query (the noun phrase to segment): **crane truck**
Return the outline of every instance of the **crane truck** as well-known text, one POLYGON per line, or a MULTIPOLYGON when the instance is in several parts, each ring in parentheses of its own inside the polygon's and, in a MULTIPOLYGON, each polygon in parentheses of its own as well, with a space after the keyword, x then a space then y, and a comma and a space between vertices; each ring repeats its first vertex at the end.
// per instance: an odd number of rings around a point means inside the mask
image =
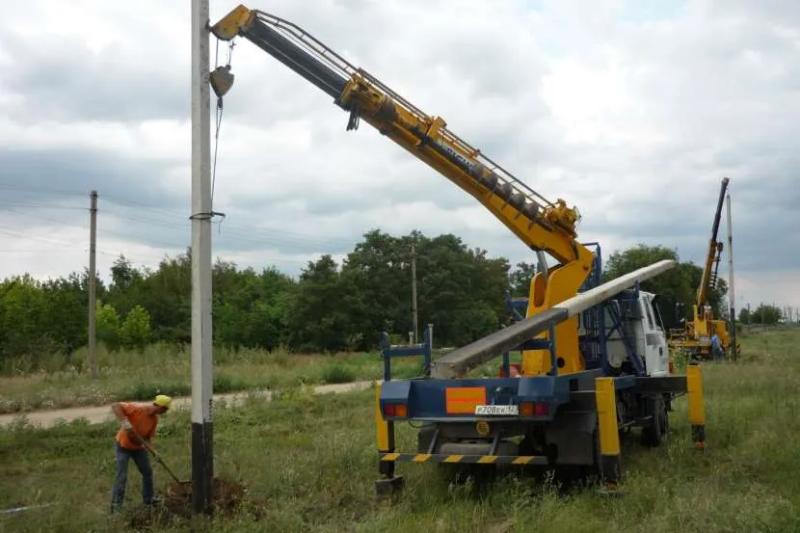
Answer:
POLYGON ((718 241, 718 232, 724 199, 729 183, 729 178, 724 177, 721 182, 720 189, 712 226, 711 237, 709 241, 704 266, 692 310, 692 319, 684 322, 684 327, 671 330, 669 334, 668 343, 671 349, 686 351, 693 360, 711 359, 712 355, 712 338, 715 334, 719 340, 722 352, 727 352, 731 346, 731 336, 728 329, 726 320, 715 318, 709 298, 712 290, 716 288, 718 277, 718 270, 724 243, 718 241))
MULTIPOLYGON (((323 91, 349 115, 346 130, 355 130, 363 120, 475 198, 542 260, 545 253, 558 264, 533 276, 525 319, 432 361, 425 377, 407 380, 393 380, 387 363, 383 382, 376 388, 375 413, 379 495, 393 492, 403 486, 403 478, 394 472, 397 462, 444 463, 490 468, 500 465, 537 465, 548 468, 577 465, 597 471, 606 486, 614 487, 620 478, 620 431, 639 426, 644 443, 655 446, 661 443, 668 433, 668 412, 675 397, 688 393, 688 411, 695 447, 702 448, 706 439, 701 369, 690 365, 686 375, 671 375, 665 335, 652 301, 654 296, 638 289, 638 282, 674 266, 665 260, 602 285, 600 245, 581 242, 577 236, 578 211, 562 199, 548 200, 449 129, 442 117, 428 115, 368 72, 356 67, 297 25, 273 15, 240 5, 209 29, 219 40, 247 39, 323 91), (416 450, 396 450, 395 424, 407 422, 419 427, 416 450), (503 354, 504 369, 497 378, 471 377, 468 373, 478 365, 503 354), (514 349, 522 352, 518 373, 511 375, 506 354, 514 349)), ((219 97, 233 82, 229 64, 212 72, 209 81, 219 97)))

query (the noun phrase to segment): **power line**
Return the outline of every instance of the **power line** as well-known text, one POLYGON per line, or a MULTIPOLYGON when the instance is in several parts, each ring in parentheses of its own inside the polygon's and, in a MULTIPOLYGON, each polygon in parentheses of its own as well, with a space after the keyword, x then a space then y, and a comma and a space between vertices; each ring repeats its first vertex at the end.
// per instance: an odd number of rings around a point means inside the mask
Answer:
POLYGON ((2 233, 16 237, 20 237, 28 239, 37 240, 50 244, 65 245, 72 247, 76 246, 78 244, 74 242, 61 241, 45 237, 16 232, 12 230, 0 229, 0 233, 2 233))
POLYGON ((48 209, 75 210, 88 211, 88 208, 75 206, 68 206, 53 204, 41 204, 18 202, 9 202, 4 200, 0 200, 0 205, 8 205, 16 207, 41 208, 48 209))
MULTIPOLYGON (((280 229, 238 226, 227 223, 220 239, 224 242, 263 245, 275 247, 299 245, 323 250, 333 248, 351 247, 355 241, 351 239, 339 238, 324 238, 280 229)), ((132 207, 140 211, 144 209, 154 213, 147 218, 131 216, 112 209, 101 210, 116 218, 156 226, 186 230, 190 227, 188 218, 171 210, 151 206, 131 200, 121 200, 112 196, 107 196, 111 204, 132 207)), ((46 217, 40 214, 24 212, 13 208, 27 208, 88 211, 85 207, 38 203, 16 202, 1 200, 0 205, 12 206, 7 210, 26 216, 63 225, 65 221, 46 217)), ((186 246, 183 244, 156 242, 156 244, 171 247, 186 246)), ((0 184, 0 186, 21 190, 26 188, 0 184)), ((117 236, 123 238, 135 238, 116 232, 117 236)), ((26 189, 34 192, 38 189, 26 189)), ((148 239, 144 241, 155 242, 148 239)))
POLYGON ((55 193, 72 196, 85 196, 85 191, 67 190, 63 189, 43 188, 38 188, 27 186, 21 186, 17 184, 12 184, 0 182, 0 188, 4 189, 15 190, 40 194, 41 193, 45 193, 50 194, 55 193))

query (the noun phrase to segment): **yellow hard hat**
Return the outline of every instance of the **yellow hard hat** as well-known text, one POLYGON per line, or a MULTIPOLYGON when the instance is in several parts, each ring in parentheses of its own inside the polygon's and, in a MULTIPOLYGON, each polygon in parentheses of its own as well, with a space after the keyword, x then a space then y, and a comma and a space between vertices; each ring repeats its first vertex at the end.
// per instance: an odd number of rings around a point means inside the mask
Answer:
POLYGON ((168 409, 170 408, 172 400, 170 396, 160 394, 155 397, 153 403, 154 405, 168 409))

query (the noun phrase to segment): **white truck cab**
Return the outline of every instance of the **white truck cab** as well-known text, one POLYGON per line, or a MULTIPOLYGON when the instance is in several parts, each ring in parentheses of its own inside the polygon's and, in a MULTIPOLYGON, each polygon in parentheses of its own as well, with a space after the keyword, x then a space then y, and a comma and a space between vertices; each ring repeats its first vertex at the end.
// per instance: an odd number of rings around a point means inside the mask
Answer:
MULTIPOLYGON (((646 376, 664 376, 669 374, 669 355, 665 332, 658 312, 653 303, 655 295, 644 291, 638 291, 638 301, 620 309, 622 325, 627 337, 631 342, 631 346, 626 346, 621 334, 618 330, 612 332, 608 340, 608 361, 610 366, 619 369, 628 359, 628 353, 631 349, 643 360, 646 376)), ((607 311, 606 316, 607 328, 611 329, 614 319, 611 313, 607 311)))

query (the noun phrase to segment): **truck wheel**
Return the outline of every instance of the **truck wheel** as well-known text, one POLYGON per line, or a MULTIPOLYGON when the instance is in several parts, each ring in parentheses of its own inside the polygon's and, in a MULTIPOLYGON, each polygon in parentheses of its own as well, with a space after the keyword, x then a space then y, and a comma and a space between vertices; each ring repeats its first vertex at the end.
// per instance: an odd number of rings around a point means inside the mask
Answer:
POLYGON ((647 446, 654 447, 660 446, 667 438, 669 428, 668 426, 669 422, 666 403, 665 402, 663 396, 659 395, 654 397, 645 399, 646 403, 646 414, 652 417, 650 423, 642 428, 642 443, 647 446))

